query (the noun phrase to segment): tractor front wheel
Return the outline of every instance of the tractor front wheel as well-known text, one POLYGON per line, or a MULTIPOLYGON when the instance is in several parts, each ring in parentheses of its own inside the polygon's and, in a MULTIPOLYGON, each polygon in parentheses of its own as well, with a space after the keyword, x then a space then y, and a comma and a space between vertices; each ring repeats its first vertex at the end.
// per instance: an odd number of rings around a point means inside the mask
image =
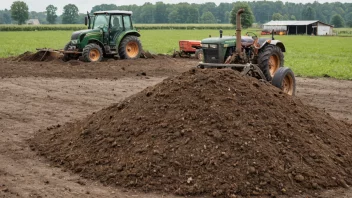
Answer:
POLYGON ((295 77, 294 74, 290 68, 284 67, 282 67, 278 69, 274 75, 272 81, 272 85, 279 88, 280 89, 285 93, 289 95, 295 95, 296 85, 295 77))
POLYGON ((121 59, 135 59, 140 57, 142 49, 142 46, 140 41, 138 37, 129 35, 124 38, 120 44, 119 49, 119 55, 121 59))
POLYGON ((280 47, 273 45, 268 45, 261 49, 258 55, 258 65, 259 67, 262 71, 267 80, 267 81, 271 81, 274 75, 280 67, 283 67, 284 61, 284 57, 283 52, 282 52, 280 47))
MULTIPOLYGON (((78 56, 76 54, 64 53, 64 55, 62 59, 62 60, 66 62, 70 60, 77 59, 78 59, 78 56)), ((68 51, 71 44, 71 41, 67 43, 64 48, 64 51, 68 51)))
POLYGON ((86 45, 83 50, 82 57, 83 55, 83 60, 86 62, 98 62, 102 60, 103 56, 103 52, 100 46, 94 43, 89 43, 91 44, 86 45))
POLYGON ((203 56, 203 50, 201 49, 197 49, 195 52, 195 57, 199 60, 203 61, 204 54, 203 56))

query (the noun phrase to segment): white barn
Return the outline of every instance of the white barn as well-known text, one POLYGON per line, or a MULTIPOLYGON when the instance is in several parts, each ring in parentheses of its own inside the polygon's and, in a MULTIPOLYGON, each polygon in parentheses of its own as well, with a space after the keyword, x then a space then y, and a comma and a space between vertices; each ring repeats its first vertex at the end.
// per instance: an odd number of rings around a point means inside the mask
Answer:
POLYGON ((30 19, 26 21, 26 24, 29 25, 40 25, 40 23, 38 19, 30 19))
POLYGON ((263 30, 269 31, 270 32, 273 30, 278 31, 282 31, 286 32, 286 34, 290 35, 305 34, 312 35, 310 34, 319 35, 332 35, 333 33, 333 25, 330 25, 316 20, 312 21, 271 21, 263 25, 263 30))

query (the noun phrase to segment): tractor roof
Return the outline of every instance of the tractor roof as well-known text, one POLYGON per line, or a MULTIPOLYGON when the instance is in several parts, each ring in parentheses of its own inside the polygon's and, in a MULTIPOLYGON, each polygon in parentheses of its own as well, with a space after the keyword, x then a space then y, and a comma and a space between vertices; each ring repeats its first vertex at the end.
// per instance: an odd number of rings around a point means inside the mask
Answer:
POLYGON ((95 14, 123 14, 132 15, 132 11, 115 10, 110 10, 106 11, 99 11, 93 13, 95 14))

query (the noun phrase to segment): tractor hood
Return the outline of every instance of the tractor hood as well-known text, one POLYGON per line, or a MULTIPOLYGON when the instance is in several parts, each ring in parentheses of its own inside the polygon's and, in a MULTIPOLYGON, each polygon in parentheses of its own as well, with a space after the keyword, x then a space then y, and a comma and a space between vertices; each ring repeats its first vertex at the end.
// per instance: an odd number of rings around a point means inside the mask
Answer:
POLYGON ((236 41, 236 37, 232 36, 225 36, 221 38, 219 37, 213 37, 204 39, 200 42, 203 44, 225 44, 234 43, 236 41))
POLYGON ((86 29, 88 30, 83 30, 77 31, 72 33, 71 40, 77 40, 81 34, 86 34, 88 33, 100 31, 101 30, 91 29, 86 29))

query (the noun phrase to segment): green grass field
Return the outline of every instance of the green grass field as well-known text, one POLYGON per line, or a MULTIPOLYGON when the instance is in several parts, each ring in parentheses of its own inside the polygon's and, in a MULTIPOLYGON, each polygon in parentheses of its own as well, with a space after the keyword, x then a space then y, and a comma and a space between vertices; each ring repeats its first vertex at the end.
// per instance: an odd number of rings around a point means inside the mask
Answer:
MULTIPOLYGON (((294 71, 296 75, 302 76, 315 77, 330 76, 335 78, 352 80, 352 39, 348 37, 298 36, 276 36, 276 39, 283 41, 287 50, 285 54, 285 66, 289 66, 294 71)), ((65 44, 69 41, 72 31, 25 31, 21 32, 0 32, 0 57, 16 56, 26 51, 35 51, 36 48, 41 48, 45 47, 49 48, 62 49, 65 44)), ((173 50, 178 48, 178 40, 187 39, 199 40, 206 38, 210 35, 215 36, 219 34, 217 30, 141 30, 141 39, 144 49, 154 53, 171 54, 173 50)), ((224 35, 234 35, 235 30, 224 30, 224 35)))

